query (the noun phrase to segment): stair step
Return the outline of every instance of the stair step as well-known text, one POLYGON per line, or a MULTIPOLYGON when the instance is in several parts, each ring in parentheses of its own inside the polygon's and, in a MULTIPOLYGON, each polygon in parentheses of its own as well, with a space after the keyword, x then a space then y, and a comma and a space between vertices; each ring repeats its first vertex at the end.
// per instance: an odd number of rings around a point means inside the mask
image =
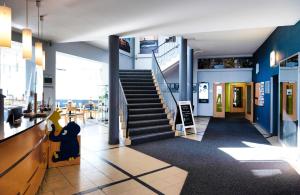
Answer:
POLYGON ((154 86, 154 82, 131 82, 125 81, 127 82, 121 82, 123 87, 124 85, 125 87, 128 86, 154 86))
POLYGON ((144 109, 144 108, 142 109, 129 109, 129 114, 133 115, 142 114, 152 114, 165 113, 165 109, 163 108, 148 108, 144 109))
POLYGON ((130 94, 148 94, 157 95, 157 91, 155 90, 129 90, 125 89, 124 91, 125 95, 130 94))
POLYGON ((123 69, 119 70, 120 73, 129 72, 153 72, 149 69, 123 69))
POLYGON ((163 124, 161 125, 157 125, 142 127, 128 128, 129 134, 129 136, 143 135, 144 134, 157 133, 167 131, 172 131, 172 126, 169 124, 163 124))
POLYGON ((134 91, 143 90, 140 92, 145 93, 142 91, 148 90, 152 90, 156 91, 156 86, 126 86, 122 85, 125 92, 125 90, 130 90, 134 91))
POLYGON ((135 145, 144 143, 159 140, 171 138, 174 138, 175 136, 175 132, 173 131, 164 131, 166 132, 154 133, 142 135, 134 136, 131 137, 131 145, 135 145))
POLYGON ((120 78, 120 79, 122 83, 125 82, 148 82, 153 83, 153 79, 151 78, 142 78, 135 77, 131 78, 120 78))
POLYGON ((151 120, 147 119, 149 120, 135 121, 129 121, 128 124, 128 128, 136 128, 151 127, 161 125, 169 125, 169 119, 159 119, 151 120))
POLYGON ((120 74, 120 78, 122 79, 125 78, 123 79, 128 78, 142 78, 153 79, 152 74, 143 74, 145 75, 137 74, 120 74))
POLYGON ((137 121, 151 119, 167 119, 167 114, 165 113, 155 113, 153 114, 143 114, 129 115, 129 121, 137 121))
POLYGON ((130 104, 143 103, 161 103, 161 100, 158 98, 137 98, 139 99, 133 98, 127 98, 127 102, 130 104))
POLYGON ((128 108, 131 109, 137 109, 141 108, 139 109, 146 108, 162 108, 163 106, 163 104, 161 103, 142 103, 138 104, 128 104, 128 108))
POLYGON ((132 98, 136 99, 143 98, 159 98, 159 95, 157 94, 126 94, 126 98, 128 99, 132 98))

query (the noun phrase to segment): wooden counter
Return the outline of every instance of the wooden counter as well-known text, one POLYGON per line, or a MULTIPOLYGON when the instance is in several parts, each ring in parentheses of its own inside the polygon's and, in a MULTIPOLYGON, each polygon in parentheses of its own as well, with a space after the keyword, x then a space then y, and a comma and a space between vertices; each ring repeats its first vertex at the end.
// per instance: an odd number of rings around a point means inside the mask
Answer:
POLYGON ((0 194, 10 195, 11 194, 35 194, 37 191, 43 179, 47 166, 47 160, 49 147, 47 135, 47 130, 46 119, 37 118, 33 120, 26 119, 22 119, 22 123, 20 127, 12 127, 7 124, 0 126, 0 194))

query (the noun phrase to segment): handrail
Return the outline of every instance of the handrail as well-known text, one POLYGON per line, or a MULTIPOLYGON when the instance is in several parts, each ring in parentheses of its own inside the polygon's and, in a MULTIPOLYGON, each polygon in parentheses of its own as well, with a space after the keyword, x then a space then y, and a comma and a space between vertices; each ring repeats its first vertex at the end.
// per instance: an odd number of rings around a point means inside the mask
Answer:
MULTIPOLYGON (((166 83, 167 83, 167 82, 163 73, 160 67, 156 57, 154 51, 152 51, 153 53, 154 59, 156 62, 157 66, 160 71, 160 73, 161 73, 163 78, 166 83)), ((177 102, 172 92, 171 91, 170 87, 167 85, 168 88, 171 93, 172 96, 174 101, 175 101, 177 106, 178 106, 177 102)))
MULTIPOLYGON (((159 53, 159 48, 169 42, 171 41, 166 40, 166 42, 165 42, 153 50, 152 51, 152 70, 155 77, 157 81, 158 86, 160 89, 162 97, 164 102, 168 108, 169 113, 171 113, 174 121, 174 128, 176 128, 177 119, 178 111, 178 104, 170 88, 164 75, 162 71, 155 52, 159 53)), ((176 46, 169 49, 163 54, 160 55, 163 56, 167 54, 171 50, 173 50, 179 46, 177 44, 176 46)))
POLYGON ((122 96, 124 99, 127 106, 128 104, 123 88, 120 80, 119 78, 119 83, 121 91, 122 96))
POLYGON ((127 139, 129 135, 128 128, 128 104, 122 85, 120 79, 119 80, 119 90, 120 94, 119 99, 119 111, 121 115, 122 113, 122 117, 121 119, 123 123, 125 126, 126 133, 126 137, 127 139))
MULTIPOLYGON (((179 47, 179 44, 176 45, 170 49, 166 52, 156 57, 158 57, 159 58, 164 56, 171 52, 173 50, 179 47)), ((156 50, 155 48, 154 50, 156 50)), ((157 49, 158 49, 158 48, 157 47, 157 49)))

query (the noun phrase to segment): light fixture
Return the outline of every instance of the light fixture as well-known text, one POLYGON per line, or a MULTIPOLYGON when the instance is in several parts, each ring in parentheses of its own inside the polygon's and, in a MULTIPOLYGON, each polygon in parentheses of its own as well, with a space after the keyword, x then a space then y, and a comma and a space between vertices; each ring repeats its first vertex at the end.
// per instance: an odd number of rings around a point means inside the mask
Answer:
POLYGON ((23 58, 28 60, 32 58, 32 33, 31 29, 28 28, 28 0, 26 0, 26 29, 25 27, 22 31, 22 46, 23 54, 23 58))
MULTIPOLYGON (((38 41, 36 42, 35 43, 35 61, 36 65, 41 67, 43 62, 43 47, 42 42, 38 41)), ((40 24, 39 26, 40 18, 40 14, 39 10, 40 6, 40 0, 37 0, 36 3, 38 10, 38 40, 40 37, 39 31, 40 29, 40 24)))
MULTIPOLYGON (((42 67, 43 71, 45 71, 46 63, 46 54, 44 50, 43 51, 43 57, 42 61, 43 59, 42 63, 42 67)), ((41 39, 43 39, 43 27, 44 15, 42 15, 41 17, 40 15, 41 27, 41 39)))
POLYGON ((274 50, 270 53, 270 67, 274 67, 276 64, 276 54, 274 50))
POLYGON ((43 47, 41 42, 37 41, 35 44, 35 62, 37 66, 42 66, 43 60, 43 47))
POLYGON ((46 54, 44 50, 43 52, 43 58, 42 65, 43 71, 45 71, 46 63, 46 54))
POLYGON ((11 47, 11 35, 12 31, 11 22, 11 8, 5 6, 5 2, 3 6, 0 6, 0 47, 11 47))

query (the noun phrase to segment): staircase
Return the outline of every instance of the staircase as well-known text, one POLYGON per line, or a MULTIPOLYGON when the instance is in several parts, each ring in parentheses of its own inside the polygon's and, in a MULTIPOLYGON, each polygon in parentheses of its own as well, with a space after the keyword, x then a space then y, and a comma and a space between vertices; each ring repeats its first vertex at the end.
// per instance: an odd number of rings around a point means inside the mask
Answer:
POLYGON ((129 140, 130 138, 131 145, 141 144, 142 143, 174 137, 175 133, 172 129, 169 119, 161 99, 158 93, 152 74, 151 70, 120 70, 120 79, 127 102, 128 114, 128 121, 127 125, 129 140))

